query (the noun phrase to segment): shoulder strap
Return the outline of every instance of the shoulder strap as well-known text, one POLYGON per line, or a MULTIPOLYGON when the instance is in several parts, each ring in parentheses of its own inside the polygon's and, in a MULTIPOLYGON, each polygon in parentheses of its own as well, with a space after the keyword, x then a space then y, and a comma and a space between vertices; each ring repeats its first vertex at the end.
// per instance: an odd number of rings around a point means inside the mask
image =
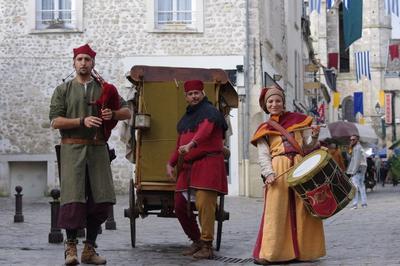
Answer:
POLYGON ((286 138, 296 151, 302 156, 304 156, 304 152, 297 141, 292 137, 289 132, 280 125, 276 121, 269 119, 266 123, 278 131, 284 136, 286 137, 286 138))

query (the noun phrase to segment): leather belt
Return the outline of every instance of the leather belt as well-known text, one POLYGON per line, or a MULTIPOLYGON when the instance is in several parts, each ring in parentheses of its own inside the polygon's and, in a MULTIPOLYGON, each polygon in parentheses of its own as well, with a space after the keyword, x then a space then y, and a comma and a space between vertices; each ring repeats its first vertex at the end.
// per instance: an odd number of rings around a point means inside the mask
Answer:
POLYGON ((62 138, 61 140, 61 144, 77 144, 94 145, 104 145, 107 143, 103 140, 90 139, 74 138, 62 138))

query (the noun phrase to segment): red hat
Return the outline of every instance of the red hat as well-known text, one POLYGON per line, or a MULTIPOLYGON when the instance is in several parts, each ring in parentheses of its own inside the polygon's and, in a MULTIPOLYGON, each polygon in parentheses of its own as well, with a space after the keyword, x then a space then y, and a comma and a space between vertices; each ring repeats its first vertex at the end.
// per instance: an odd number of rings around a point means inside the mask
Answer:
POLYGON ((200 80, 189 80, 184 83, 184 88, 185 92, 188 92, 194 90, 202 91, 204 89, 204 85, 202 81, 200 80))
POLYGON ((285 102, 285 97, 284 92, 281 88, 274 85, 270 87, 265 87, 261 90, 259 98, 259 104, 262 109, 268 114, 270 114, 269 113, 266 106, 266 100, 273 95, 277 95, 281 97, 283 101, 284 104, 285 102))
POLYGON ((90 57, 94 59, 96 55, 96 52, 91 49, 91 47, 87 44, 84 45, 73 49, 74 58, 79 54, 86 54, 90 56, 90 57))

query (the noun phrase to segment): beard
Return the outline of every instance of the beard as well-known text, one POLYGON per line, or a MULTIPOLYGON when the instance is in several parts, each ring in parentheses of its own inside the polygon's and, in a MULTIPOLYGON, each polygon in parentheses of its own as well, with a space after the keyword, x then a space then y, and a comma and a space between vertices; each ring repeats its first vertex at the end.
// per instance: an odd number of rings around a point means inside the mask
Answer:
POLYGON ((87 76, 91 75, 91 68, 78 68, 80 69, 76 69, 77 76, 78 75, 83 76, 87 76))

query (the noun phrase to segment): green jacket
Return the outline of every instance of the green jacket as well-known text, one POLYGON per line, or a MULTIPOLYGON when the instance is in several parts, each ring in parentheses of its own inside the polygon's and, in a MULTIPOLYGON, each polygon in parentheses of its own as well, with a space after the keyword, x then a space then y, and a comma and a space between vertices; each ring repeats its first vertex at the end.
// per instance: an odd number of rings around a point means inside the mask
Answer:
MULTIPOLYGON (((76 202, 86 202, 85 195, 85 170, 87 165, 88 170, 90 185, 93 198, 96 203, 108 202, 115 203, 115 194, 110 164, 108 152, 106 145, 66 144, 62 144, 60 153, 61 161, 61 204, 76 202)), ((57 87, 54 92, 51 100, 49 118, 52 120, 58 117, 75 118, 97 115, 97 107, 87 103, 95 101, 101 96, 101 86, 96 81, 92 81, 87 84, 87 88, 73 79, 57 87)), ((99 140, 103 138, 103 132, 101 128, 96 129, 92 128, 81 127, 72 129, 62 129, 60 132, 62 138, 77 138, 92 139, 96 136, 99 140)), ((121 98, 122 106, 126 106, 126 102, 121 98)))

